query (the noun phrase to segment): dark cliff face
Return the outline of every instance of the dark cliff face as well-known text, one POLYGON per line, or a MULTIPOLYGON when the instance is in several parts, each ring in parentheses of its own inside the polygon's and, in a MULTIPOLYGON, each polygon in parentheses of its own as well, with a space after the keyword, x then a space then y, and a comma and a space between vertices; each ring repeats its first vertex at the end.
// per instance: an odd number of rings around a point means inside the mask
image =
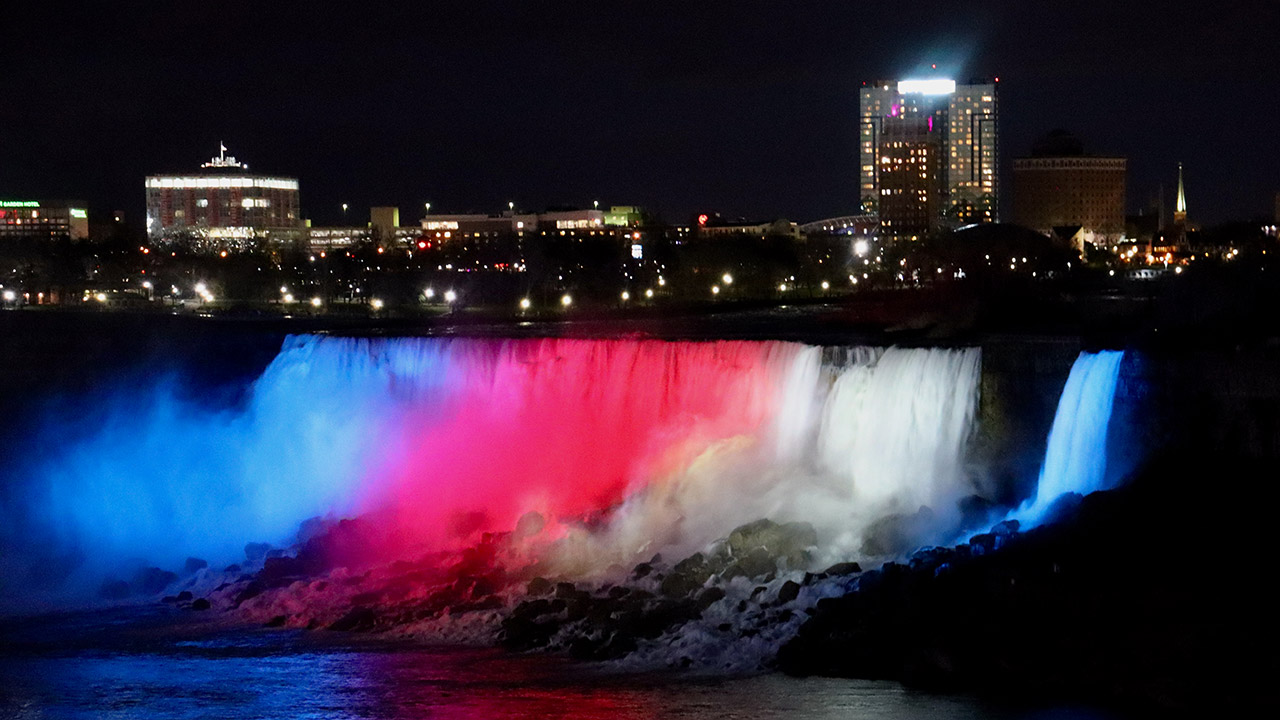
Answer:
POLYGON ((1277 498, 1271 466, 1254 461, 1232 462, 1185 453, 1152 462, 1130 486, 1086 497, 1055 524, 1010 536, 997 551, 982 552, 984 539, 904 565, 891 566, 861 582, 858 592, 819 602, 815 614, 780 651, 779 664, 788 673, 895 679, 929 689, 975 691, 1005 697, 1079 701, 1146 709, 1228 712, 1280 703, 1267 689, 1279 665, 1274 648, 1279 635, 1274 617, 1270 559, 1257 554, 1277 498))

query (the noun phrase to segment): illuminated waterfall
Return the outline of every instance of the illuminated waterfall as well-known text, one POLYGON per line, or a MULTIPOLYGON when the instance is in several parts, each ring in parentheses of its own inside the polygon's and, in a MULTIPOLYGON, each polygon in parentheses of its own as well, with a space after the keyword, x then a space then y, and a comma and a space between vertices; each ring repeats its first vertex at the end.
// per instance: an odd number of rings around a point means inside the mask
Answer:
POLYGON ((1011 515, 1026 524, 1034 525, 1039 523, 1054 501, 1066 493, 1086 494, 1103 488, 1107 462, 1107 436, 1121 363, 1125 354, 1121 351, 1104 351, 1096 353, 1081 353, 1073 365, 1056 410, 1035 495, 1011 515))
POLYGON ((824 348, 777 342, 678 342, 622 340, 361 339, 291 337, 239 407, 209 407, 170 386, 134 389, 111 398, 108 423, 67 437, 63 453, 34 463, 27 508, 60 542, 94 558, 136 558, 172 568, 190 554, 221 563, 238 561, 246 541, 290 545, 300 522, 311 517, 375 513, 407 551, 458 540, 466 530, 507 530, 530 509, 562 522, 604 511, 611 518, 599 535, 617 540, 614 555, 662 545, 690 550, 760 516, 811 521, 847 550, 856 552, 861 527, 886 513, 945 507, 964 491, 961 468, 977 400, 980 350, 824 348))

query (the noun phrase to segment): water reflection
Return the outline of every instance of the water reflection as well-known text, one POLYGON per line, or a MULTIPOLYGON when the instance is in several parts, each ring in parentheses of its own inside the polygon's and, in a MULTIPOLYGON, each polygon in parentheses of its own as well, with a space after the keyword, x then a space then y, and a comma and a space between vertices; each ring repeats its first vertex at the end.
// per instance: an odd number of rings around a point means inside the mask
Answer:
POLYGON ((488 649, 435 648, 373 641, 336 634, 237 628, 163 611, 68 615, 0 622, 0 716, 18 718, 375 718, 400 719, 603 718, 622 720, 661 717, 722 720, 734 718, 877 718, 889 719, 1027 717, 1028 713, 994 709, 967 698, 930 696, 906 691, 895 684, 818 678, 801 680, 775 675, 721 679, 669 674, 621 674, 548 656, 515 656, 488 649))

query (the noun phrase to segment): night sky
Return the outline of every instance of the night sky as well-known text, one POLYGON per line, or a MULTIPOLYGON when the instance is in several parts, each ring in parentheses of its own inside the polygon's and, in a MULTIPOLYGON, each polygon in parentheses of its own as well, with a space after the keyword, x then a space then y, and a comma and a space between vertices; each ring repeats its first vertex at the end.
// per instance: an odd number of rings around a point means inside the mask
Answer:
POLYGON ((122 209, 140 225, 145 174, 193 170, 224 143, 254 170, 300 177, 304 212, 319 225, 340 222, 343 201, 361 223, 369 205, 398 204, 409 223, 428 200, 436 211, 498 211, 510 200, 531 211, 548 205, 641 204, 678 223, 697 211, 802 221, 853 212, 857 206, 857 93, 862 81, 907 75, 934 63, 957 78, 1000 76, 1005 205, 1008 210, 1008 165, 1046 131, 1062 126, 1082 137, 1089 152, 1128 156, 1130 209, 1144 205, 1162 183, 1171 204, 1178 160, 1185 163, 1190 217, 1203 223, 1271 216, 1280 182, 1280 13, 1275 2, 1124 3, 1080 2, 1060 11, 1022 0, 994 2, 664 3, 413 3, 412 9, 384 9, 379 3, 348 3, 340 13, 321 3, 252 2, 146 3, 143 10, 33 2, 5 8, 0 39, 0 198, 84 198, 95 212, 122 209))

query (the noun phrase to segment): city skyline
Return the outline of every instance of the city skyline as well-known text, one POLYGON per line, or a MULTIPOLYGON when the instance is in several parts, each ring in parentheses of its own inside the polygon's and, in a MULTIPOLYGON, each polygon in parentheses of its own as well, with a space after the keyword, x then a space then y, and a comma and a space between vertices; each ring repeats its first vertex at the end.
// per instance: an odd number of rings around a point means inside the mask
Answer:
POLYGON ((939 76, 1001 76, 1001 174, 1007 180, 1011 158, 1027 154, 1034 139, 1059 126, 1072 131, 1099 153, 1130 158, 1129 209, 1138 210, 1163 185, 1165 207, 1172 207, 1177 163, 1183 162, 1192 213, 1205 223, 1269 215, 1280 183, 1280 140, 1260 130, 1280 109, 1273 93, 1258 92, 1278 51, 1254 32, 1276 14, 1270 8, 1202 11, 1165 3, 1160 13, 1092 4, 1069 13, 996 2, 982 18, 923 12, 905 18, 882 8, 808 7, 785 15, 762 6, 611 13, 607 18, 583 6, 538 10, 502 5, 369 15, 341 22, 324 14, 232 4, 175 13, 37 7, 10 13, 14 22, 58 31, 16 34, 0 51, 17 99, 0 108, 11 141, 0 144, 0 193, 13 197, 83 197, 95 211, 123 210, 135 224, 143 213, 137 183, 149 174, 186 170, 223 142, 261 172, 299 177, 307 192, 301 210, 319 225, 338 222, 341 205, 414 207, 493 211, 511 201, 528 208, 589 203, 643 205, 678 223, 699 212, 809 220, 853 213, 858 202, 858 93, 864 80, 918 74, 936 62, 939 76))

